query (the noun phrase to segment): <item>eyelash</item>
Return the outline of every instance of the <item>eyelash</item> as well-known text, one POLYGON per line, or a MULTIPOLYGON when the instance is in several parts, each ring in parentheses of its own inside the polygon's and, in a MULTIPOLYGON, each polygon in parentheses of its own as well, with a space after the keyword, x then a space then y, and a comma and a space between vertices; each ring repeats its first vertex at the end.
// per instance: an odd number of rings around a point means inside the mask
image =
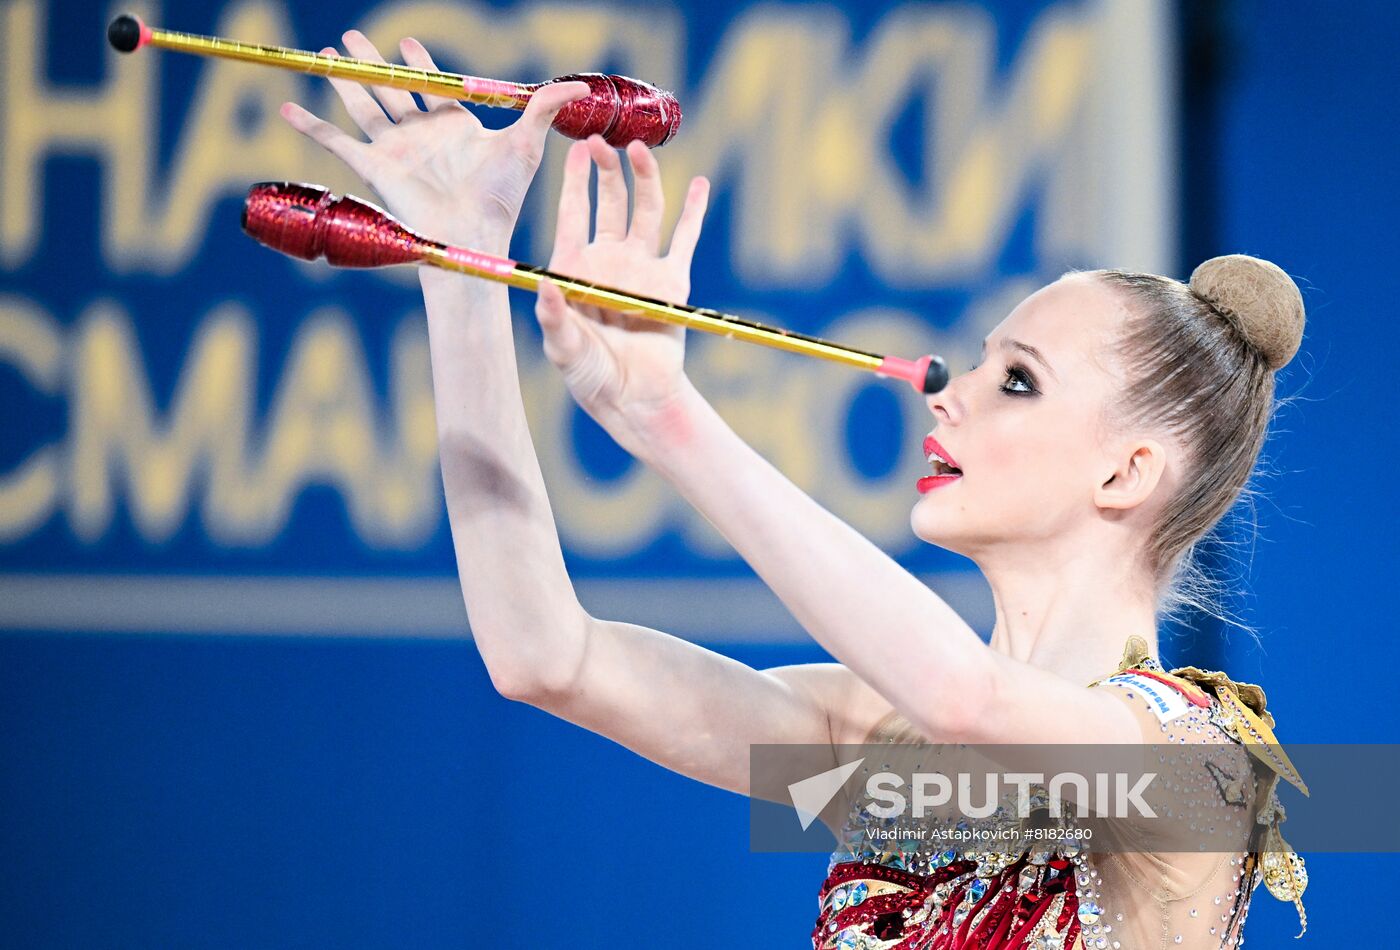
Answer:
MULTIPOLYGON (((1006 380, 1014 380, 1021 384, 1026 389, 1009 389, 1005 382, 999 387, 1002 392, 1010 396, 1021 397, 1034 395, 1038 392, 1036 388, 1033 376, 1020 363, 1013 363, 1006 366, 1006 380)), ((972 366, 972 370, 976 369, 982 364, 978 363, 972 366)))

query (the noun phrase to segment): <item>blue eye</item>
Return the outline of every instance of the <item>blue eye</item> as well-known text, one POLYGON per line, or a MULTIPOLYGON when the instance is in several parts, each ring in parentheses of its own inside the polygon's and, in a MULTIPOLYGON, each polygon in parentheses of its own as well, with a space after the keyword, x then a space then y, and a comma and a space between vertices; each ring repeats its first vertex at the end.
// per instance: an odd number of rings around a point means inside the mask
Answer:
POLYGON ((1001 391, 1009 395, 1022 396, 1031 395, 1037 393, 1033 378, 1021 365, 1013 364, 1006 370, 1006 381, 1000 386, 1001 391))
MULTIPOLYGON (((1005 380, 999 388, 1004 393, 1015 396, 1024 396, 1036 394, 1038 391, 1035 386, 1034 379, 1026 369, 1019 364, 1012 364, 1007 367, 1005 380)), ((982 363, 978 362, 969 367, 969 372, 977 370, 982 363)))

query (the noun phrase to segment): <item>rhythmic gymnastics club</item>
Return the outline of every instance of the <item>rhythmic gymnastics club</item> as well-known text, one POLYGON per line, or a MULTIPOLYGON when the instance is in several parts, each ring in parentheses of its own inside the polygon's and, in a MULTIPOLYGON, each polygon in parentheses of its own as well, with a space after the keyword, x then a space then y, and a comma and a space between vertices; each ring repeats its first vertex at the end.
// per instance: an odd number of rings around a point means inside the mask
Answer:
POLYGON ((417 235, 380 208, 352 196, 338 196, 317 185, 285 182, 263 182, 251 186, 242 212, 242 229, 258 242, 283 253, 309 261, 324 256, 332 266, 366 268, 416 262, 483 278, 537 293, 542 280, 554 282, 568 300, 790 351, 872 371, 881 376, 906 380, 920 393, 937 393, 948 383, 949 375, 944 359, 930 354, 914 360, 876 354, 746 320, 719 312, 632 294, 467 248, 448 245, 417 235))
POLYGON ((123 14, 112 21, 107 32, 109 43, 123 54, 147 45, 199 55, 251 62, 333 78, 340 78, 490 106, 523 110, 534 92, 546 84, 581 80, 591 88, 588 97, 566 104, 555 117, 552 127, 570 138, 582 139, 598 133, 613 147, 622 148, 635 138, 649 147, 659 147, 672 139, 681 125, 682 111, 673 93, 626 76, 591 73, 569 74, 544 83, 522 84, 345 57, 336 57, 283 47, 248 44, 234 40, 152 28, 133 15, 123 14))

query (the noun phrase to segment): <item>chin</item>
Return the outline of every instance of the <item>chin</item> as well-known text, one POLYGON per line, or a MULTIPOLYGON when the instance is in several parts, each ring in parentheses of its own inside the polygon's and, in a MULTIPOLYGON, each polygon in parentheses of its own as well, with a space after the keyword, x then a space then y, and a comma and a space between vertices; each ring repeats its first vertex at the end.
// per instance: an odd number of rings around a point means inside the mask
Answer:
POLYGON ((923 541, 958 554, 965 554, 962 533, 956 526, 950 523, 950 519, 932 510, 933 506, 924 504, 925 499, 921 498, 913 507, 910 517, 910 524, 914 535, 923 541))

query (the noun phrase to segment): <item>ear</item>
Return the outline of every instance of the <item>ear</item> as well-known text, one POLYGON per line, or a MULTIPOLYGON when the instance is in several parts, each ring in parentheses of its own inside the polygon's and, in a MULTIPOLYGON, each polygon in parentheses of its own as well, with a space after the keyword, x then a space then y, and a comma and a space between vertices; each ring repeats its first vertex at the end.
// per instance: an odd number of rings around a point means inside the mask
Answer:
POLYGON ((1165 474, 1167 459, 1166 449, 1160 442, 1148 439, 1129 444, 1118 454, 1118 462, 1107 478, 1095 490, 1093 500, 1097 508, 1127 510, 1137 507, 1148 499, 1165 474))

